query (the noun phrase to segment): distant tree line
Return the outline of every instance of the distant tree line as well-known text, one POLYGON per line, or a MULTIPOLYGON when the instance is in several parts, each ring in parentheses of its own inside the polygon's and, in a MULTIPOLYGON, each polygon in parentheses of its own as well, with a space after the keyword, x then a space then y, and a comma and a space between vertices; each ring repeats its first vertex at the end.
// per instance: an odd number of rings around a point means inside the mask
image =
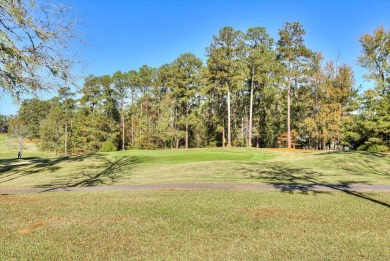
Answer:
POLYGON ((207 48, 207 60, 205 65, 201 59, 190 53, 182 54, 175 60, 158 68, 153 68, 145 65, 138 69, 125 72, 118 71, 111 75, 89 75, 76 95, 67 87, 60 88, 57 96, 49 100, 27 99, 22 102, 16 119, 7 120, 11 129, 21 123, 27 128, 29 137, 41 139, 41 149, 69 153, 79 153, 135 149, 193 148, 221 146, 252 147, 292 147, 312 149, 341 149, 345 148, 375 151, 388 151, 390 146, 390 32, 381 26, 372 33, 361 36, 362 52, 358 63, 369 72, 366 77, 375 83, 375 87, 362 92, 355 87, 354 74, 350 66, 333 61, 326 61, 320 53, 309 49, 304 42, 305 32, 301 24, 287 22, 279 31, 279 39, 273 39, 263 27, 250 28, 245 32, 229 27, 222 28, 207 48))

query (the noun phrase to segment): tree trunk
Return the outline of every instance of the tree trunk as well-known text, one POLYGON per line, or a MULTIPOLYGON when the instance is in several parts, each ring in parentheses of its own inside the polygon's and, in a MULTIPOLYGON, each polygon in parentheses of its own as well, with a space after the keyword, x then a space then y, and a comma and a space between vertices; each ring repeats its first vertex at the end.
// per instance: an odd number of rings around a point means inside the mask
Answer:
POLYGON ((132 148, 134 148, 134 119, 133 114, 131 119, 132 121, 131 125, 131 129, 132 143, 132 148))
POLYGON ((249 119, 248 136, 248 147, 251 148, 252 146, 252 129, 253 105, 253 94, 254 80, 253 82, 254 74, 254 66, 252 66, 251 84, 250 91, 250 108, 249 119))
POLYGON ((188 128, 188 123, 186 123, 185 126, 186 131, 185 144, 186 149, 190 148, 189 147, 189 143, 188 145, 189 141, 188 128))
POLYGON ((141 97, 141 105, 140 110, 139 129, 139 148, 142 148, 142 118, 143 102, 143 97, 141 97))
POLYGON ((23 139, 22 138, 18 138, 21 139, 20 144, 20 148, 21 158, 23 154, 23 139))
POLYGON ((176 138, 176 149, 179 149, 180 138, 176 138))
POLYGON ((228 135, 227 133, 228 137, 228 142, 227 147, 231 147, 231 117, 230 99, 230 90, 228 85, 227 88, 227 98, 228 114, 228 135))
POLYGON ((223 121, 222 136, 222 147, 225 147, 225 130, 224 121, 223 121))
POLYGON ((132 89, 131 102, 131 108, 132 106, 131 115, 131 135, 132 143, 132 147, 134 150, 134 92, 132 89))
POLYGON ((68 144, 67 137, 68 137, 67 132, 68 122, 66 119, 65 124, 65 134, 64 149, 64 155, 67 156, 67 142, 68 144))
POLYGON ((288 133, 287 138, 288 148, 291 148, 291 138, 290 117, 290 108, 291 90, 291 81, 289 78, 288 85, 288 92, 287 109, 287 123, 288 133))
POLYGON ((125 133, 124 118, 124 111, 122 111, 122 151, 124 151, 125 133))
POLYGON ((145 127, 145 134, 143 135, 146 135, 147 148, 149 149, 151 148, 150 141, 149 124, 149 116, 148 118, 149 114, 149 100, 147 100, 145 114, 146 118, 145 127))
POLYGON ((186 108, 186 119, 185 130, 186 134, 184 135, 186 135, 185 140, 185 148, 188 149, 189 147, 189 141, 188 126, 188 103, 187 101, 186 108))

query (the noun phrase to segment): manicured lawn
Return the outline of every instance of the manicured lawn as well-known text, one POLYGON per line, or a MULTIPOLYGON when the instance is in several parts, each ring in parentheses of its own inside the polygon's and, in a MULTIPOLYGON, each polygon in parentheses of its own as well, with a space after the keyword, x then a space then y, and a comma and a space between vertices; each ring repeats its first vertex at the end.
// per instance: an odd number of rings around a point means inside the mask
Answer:
POLYGON ((82 186, 137 184, 229 183, 292 184, 328 184, 345 185, 358 183, 363 184, 390 184, 390 154, 349 151, 326 151, 308 152, 280 150, 234 148, 229 149, 216 148, 214 149, 165 150, 135 150, 122 152, 90 154, 79 156, 63 157, 43 156, 36 152, 26 152, 23 159, 7 158, 0 153, 0 188, 52 188, 82 186))
MULTIPOLYGON (((312 194, 250 191, 118 191, 116 192, 65 192, 19 195, 0 195, 0 260, 389 260, 390 225, 389 208, 341 192, 312 194)), ((388 193, 373 193, 369 196, 385 201, 390 199, 388 193)))
MULTIPOLYGON (((10 161, 11 162, 16 159, 17 159, 18 151, 20 150, 20 146, 16 141, 15 139, 8 138, 8 134, 4 134, 0 133, 0 166, 4 160, 10 161)), ((45 157, 52 156, 55 154, 51 153, 48 153, 39 151, 36 144, 31 142, 27 139, 25 143, 24 142, 23 155, 25 157, 45 157)))
POLYGON ((304 185, 305 190, 297 189, 289 192, 277 191, 191 191, 169 190, 143 191, 63 192, 13 195, 0 195, 0 260, 389 260, 390 224, 390 193, 348 192, 315 192, 309 185, 390 184, 390 155, 364 152, 317 152, 237 148, 225 149, 155 150, 137 150, 121 152, 89 154, 80 156, 58 157, 37 151, 32 145, 25 151, 23 159, 16 159, 4 140, 0 145, 0 189, 15 188, 60 188, 108 185, 141 184, 199 184, 204 183, 271 184, 277 187, 285 185, 304 185))
POLYGON ((236 148, 228 149, 217 148, 213 149, 209 148, 208 149, 170 150, 131 150, 122 152, 105 153, 108 155, 122 157, 139 157, 154 163, 169 164, 190 163, 194 162, 215 161, 259 161, 271 158, 275 155, 272 153, 264 153, 257 150, 250 150, 243 148, 236 148))

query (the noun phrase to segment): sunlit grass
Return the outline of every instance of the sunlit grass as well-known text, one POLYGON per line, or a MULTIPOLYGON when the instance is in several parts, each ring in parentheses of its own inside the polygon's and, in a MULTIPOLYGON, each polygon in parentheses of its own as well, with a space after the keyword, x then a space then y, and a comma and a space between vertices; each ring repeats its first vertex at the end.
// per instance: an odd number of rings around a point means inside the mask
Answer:
POLYGON ((265 153, 256 149, 236 148, 226 149, 228 148, 208 148, 206 149, 199 149, 177 150, 133 150, 109 153, 106 155, 124 157, 135 157, 144 158, 153 163, 160 163, 165 164, 176 163, 189 163, 193 162, 216 161, 259 161, 271 158, 276 155, 273 153, 265 153))
MULTIPOLYGON (((389 193, 357 193, 333 192, 319 193, 309 189, 292 193, 248 191, 141 191, 44 193, 20 195, 0 195, 0 260, 330 260, 388 260, 390 255, 388 245, 390 240, 389 193)), ((144 184, 242 183, 283 185, 308 184, 390 184, 390 155, 364 152, 303 152, 299 151, 235 148, 196 149, 184 150, 142 150, 63 157, 42 154, 33 147, 23 159, 17 160, 6 150, 0 152, 0 189, 15 188, 40 188, 45 189, 107 185, 144 184)))
POLYGON ((173 184, 206 183, 242 183, 282 184, 390 184, 390 154, 349 151, 328 151, 306 152, 278 150, 235 148, 216 148, 214 149, 163 150, 136 150, 120 152, 91 154, 79 156, 59 157, 37 155, 29 157, 25 156, 20 160, 14 159, 0 158, 0 188, 36 187, 47 188, 108 185, 119 184, 173 184))
MULTIPOLYGON (((7 260, 387 260, 390 256, 388 244, 390 240, 390 227, 389 208, 344 193, 296 194, 276 192, 226 191, 131 191, 125 192, 53 193, 0 196, 0 217, 2 221, 0 227, 0 260, 7 260)), ((390 203, 388 193, 374 193, 369 195, 390 203)))
POLYGON ((4 142, 0 142, 0 188, 40 187, 47 188, 108 185, 117 184, 167 184, 200 183, 236 183, 291 184, 390 184, 390 154, 350 151, 315 151, 311 152, 295 150, 231 148, 218 148, 179 150, 135 150, 106 153, 89 154, 80 156, 58 157, 40 152, 32 144, 28 144, 31 148, 25 151, 21 160, 16 159, 17 151, 10 151, 6 144, 5 135, 1 135, 4 142))
POLYGON ((0 143, 4 142, 7 138, 7 135, 5 134, 0 133, 0 143))
MULTIPOLYGON (((7 160, 11 162, 17 159, 18 152, 20 149, 19 145, 20 146, 16 141, 15 139, 9 137, 8 134, 4 134, 0 133, 0 160, 7 160)), ((38 150, 37 145, 36 143, 25 142, 23 148, 23 157, 45 157, 54 156, 54 154, 53 153, 43 152, 38 150)))

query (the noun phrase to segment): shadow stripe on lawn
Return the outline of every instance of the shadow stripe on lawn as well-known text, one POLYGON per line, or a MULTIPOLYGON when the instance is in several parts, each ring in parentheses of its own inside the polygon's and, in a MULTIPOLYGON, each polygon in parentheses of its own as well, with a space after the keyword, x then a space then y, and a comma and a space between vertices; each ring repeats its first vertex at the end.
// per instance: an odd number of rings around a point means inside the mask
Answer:
POLYGON ((57 188, 46 188, 42 189, 38 188, 0 188, 0 194, 4 195, 7 194, 15 194, 36 193, 49 192, 72 191, 101 191, 124 190, 259 190, 282 191, 333 191, 337 190, 342 191, 376 192, 390 192, 390 185, 380 184, 366 185, 368 184, 338 185, 339 184, 332 185, 326 184, 322 185, 314 184, 238 184, 157 184, 155 185, 123 185, 101 186, 57 188))

